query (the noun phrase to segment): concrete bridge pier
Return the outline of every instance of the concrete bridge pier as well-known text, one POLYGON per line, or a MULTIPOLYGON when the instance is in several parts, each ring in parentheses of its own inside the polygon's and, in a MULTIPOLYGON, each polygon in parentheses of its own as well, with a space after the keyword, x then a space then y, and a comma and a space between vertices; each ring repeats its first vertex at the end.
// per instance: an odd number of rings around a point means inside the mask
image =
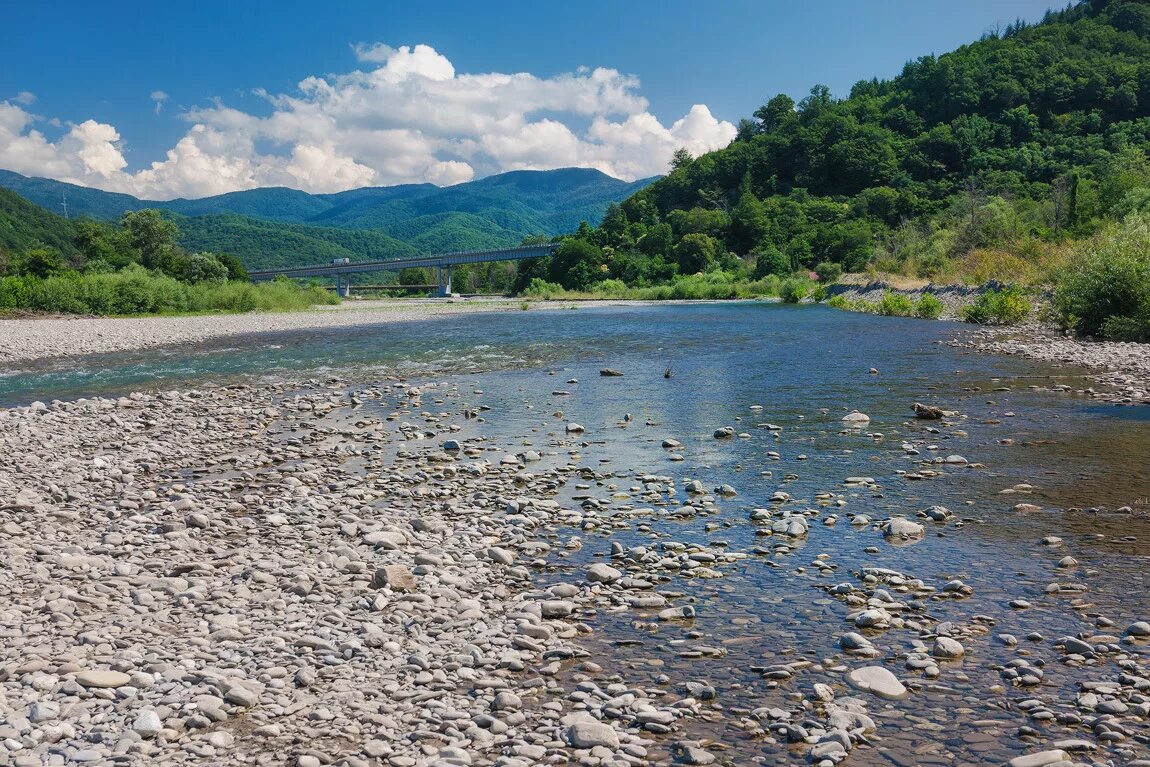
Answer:
POLYGON ((439 297, 449 297, 452 293, 452 274, 450 265, 436 267, 437 275, 438 291, 439 297))
POLYGON ((335 283, 336 293, 339 298, 349 298, 351 294, 350 276, 346 277, 336 274, 335 279, 335 283))

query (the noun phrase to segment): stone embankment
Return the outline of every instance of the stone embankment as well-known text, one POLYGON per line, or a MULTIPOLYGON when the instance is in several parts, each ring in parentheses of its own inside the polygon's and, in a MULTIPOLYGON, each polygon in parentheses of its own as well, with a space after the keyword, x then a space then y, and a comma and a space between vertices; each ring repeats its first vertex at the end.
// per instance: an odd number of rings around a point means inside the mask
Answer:
POLYGON ((922 287, 910 289, 896 287, 884 281, 874 281, 863 284, 845 283, 839 282, 827 286, 826 291, 827 298, 839 296, 851 301, 864 301, 877 304, 887 292, 902 294, 913 302, 917 302, 924 294, 931 294, 943 304, 943 310, 940 319, 950 320, 959 319, 962 308, 968 305, 979 295, 987 290, 1003 287, 998 283, 989 283, 979 286, 951 285, 939 285, 929 284, 922 287))

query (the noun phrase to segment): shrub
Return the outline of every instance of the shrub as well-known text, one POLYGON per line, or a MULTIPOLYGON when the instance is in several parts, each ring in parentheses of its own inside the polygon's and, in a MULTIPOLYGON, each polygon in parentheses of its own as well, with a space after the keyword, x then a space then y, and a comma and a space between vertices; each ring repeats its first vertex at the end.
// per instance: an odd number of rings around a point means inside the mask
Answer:
POLYGON ((789 279, 782 282, 780 289, 780 296, 785 303, 799 303, 807 296, 809 288, 807 282, 797 279, 789 279))
POLYGON ((915 305, 914 312, 915 316, 925 319, 937 319, 941 314, 944 307, 942 302, 936 297, 929 293, 923 293, 918 301, 915 305))
POLYGON ((1082 244, 1063 273, 1055 293, 1055 305, 1065 325, 1073 328, 1080 334, 1099 334, 1116 340, 1143 337, 1150 331, 1150 215, 1128 217, 1125 222, 1109 229, 1082 244))
POLYGON ((189 282, 196 283, 222 283, 228 279, 229 271, 227 267, 211 254, 199 253, 189 257, 187 267, 187 277, 189 282))
POLYGON ((879 313, 886 316, 909 316, 913 313, 914 307, 910 299, 905 294, 887 290, 880 301, 878 307, 879 313))
POLYGON ((334 304, 339 300, 330 292, 317 287, 302 287, 285 279, 259 285, 235 282, 188 284, 138 266, 131 266, 119 272, 86 274, 69 271, 44 279, 31 276, 0 278, 0 309, 24 309, 60 313, 121 315, 164 314, 192 311, 244 312, 254 310, 300 310, 316 304, 334 304))
POLYGON ((833 308, 846 310, 850 309, 850 301, 844 296, 842 294, 833 296, 825 301, 826 305, 833 308))
POLYGON ((551 299, 562 294, 564 290, 562 286, 556 283, 549 282, 537 277, 532 279, 528 285, 520 294, 530 298, 551 299))
POLYGON ((841 265, 833 262, 821 262, 815 266, 814 272, 818 275, 820 281, 824 283, 830 283, 835 281, 842 275, 843 271, 841 265))
POLYGON ((968 322, 991 325, 1009 325, 1019 323, 1029 315, 1031 310, 1030 304, 1020 289, 1015 286, 1001 290, 989 290, 982 293, 964 312, 964 319, 968 322))
POLYGON ((30 286, 31 278, 14 276, 0 278, 0 310, 6 310, 29 307, 30 286))
POLYGON ((613 298, 621 298, 625 296, 628 290, 627 286, 622 280, 614 279, 608 279, 599 282, 594 285, 594 291, 599 294, 613 298))

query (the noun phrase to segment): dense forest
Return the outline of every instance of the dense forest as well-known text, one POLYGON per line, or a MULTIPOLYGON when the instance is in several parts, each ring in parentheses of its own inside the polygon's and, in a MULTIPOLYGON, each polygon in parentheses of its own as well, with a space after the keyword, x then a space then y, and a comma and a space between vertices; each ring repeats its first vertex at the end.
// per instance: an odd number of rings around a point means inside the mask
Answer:
POLYGON ((1144 0, 1088 0, 1049 14, 1038 24, 1015 22, 955 51, 910 62, 893 80, 860 80, 846 98, 837 99, 822 85, 798 102, 777 94, 740 123, 737 138, 726 148, 695 158, 680 150, 669 175, 608 210, 600 226, 580 228, 554 258, 521 269, 517 286, 525 289, 534 278, 577 290, 595 290, 603 284, 650 285, 697 273, 724 273, 735 281, 815 269, 823 276, 870 270, 930 278, 1042 280, 1065 255, 1062 248, 1132 214, 1150 211, 1150 6, 1144 0))

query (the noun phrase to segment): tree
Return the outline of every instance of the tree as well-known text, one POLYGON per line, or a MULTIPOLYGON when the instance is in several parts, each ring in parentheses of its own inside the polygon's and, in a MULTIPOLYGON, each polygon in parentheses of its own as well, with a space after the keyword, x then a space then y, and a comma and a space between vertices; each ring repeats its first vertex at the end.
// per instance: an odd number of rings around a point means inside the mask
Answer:
POLYGON ((685 235, 675 248, 674 254, 681 274, 694 274, 705 271, 714 264, 716 258, 717 244, 713 238, 707 235, 698 233, 691 233, 685 235))
POLYGON ((27 251, 22 258, 17 259, 17 272, 41 278, 45 278, 65 270, 65 260, 59 251, 49 248, 37 248, 27 251))
POLYGON ((159 210, 144 209, 139 211, 125 213, 121 219, 121 226, 125 233, 130 246, 140 253, 141 262, 146 268, 161 270, 176 277, 181 270, 182 254, 177 243, 178 228, 175 223, 163 217, 159 210))
POLYGON ((674 234, 671 226, 666 223, 661 223, 648 230, 638 243, 639 250, 648 256, 669 255, 674 242, 674 234))
POLYGON ((672 170, 678 170, 689 167, 694 159, 690 152, 685 148, 680 148, 675 150, 672 157, 671 166, 672 170))
POLYGON ((550 259, 549 270, 550 281, 561 284, 567 289, 580 290, 589 287, 591 283, 605 276, 599 267, 603 264, 603 251, 588 240, 574 238, 564 241, 556 250, 550 259))
POLYGON ((781 276, 792 272, 790 260, 776 245, 769 244, 755 252, 756 260, 754 273, 756 278, 761 278, 771 275, 781 276))
POLYGON ((738 254, 747 254, 766 238, 770 230, 770 223, 767 218, 761 202, 751 192, 747 182, 737 204, 731 212, 729 232, 727 240, 731 248, 738 254))
POLYGON ((227 270, 227 279, 231 281, 238 281, 245 282, 250 280, 249 274, 246 268, 243 264, 236 256, 226 253, 218 253, 213 255, 227 270))
POLYGON ((779 130, 796 120, 795 103, 788 95, 778 94, 768 101, 769 102, 754 112, 754 116, 761 132, 774 132, 779 130))

